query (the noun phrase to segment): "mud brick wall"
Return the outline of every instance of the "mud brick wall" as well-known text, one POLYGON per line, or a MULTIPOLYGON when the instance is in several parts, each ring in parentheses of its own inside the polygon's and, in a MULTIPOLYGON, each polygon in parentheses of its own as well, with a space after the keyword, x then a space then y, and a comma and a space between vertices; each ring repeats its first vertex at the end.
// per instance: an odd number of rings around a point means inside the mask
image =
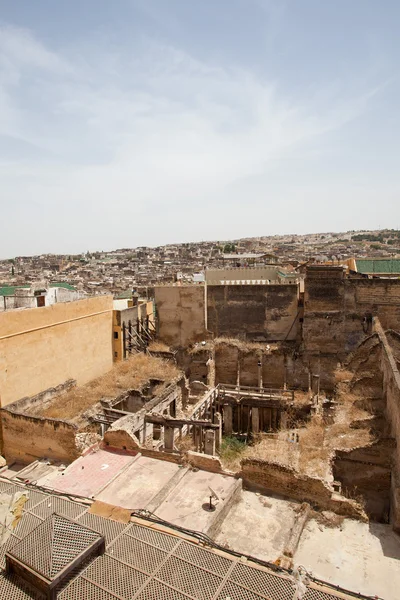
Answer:
POLYGON ((386 413, 391 428, 391 432, 397 443, 397 447, 394 456, 394 462, 392 471, 391 492, 391 521, 395 530, 400 532, 400 375, 395 357, 394 357, 392 349, 380 323, 378 319, 374 320, 374 328, 379 337, 382 345, 381 360, 381 369, 383 376, 383 392, 386 403, 386 413))
POLYGON ((353 501, 332 494, 332 490, 323 480, 296 473, 292 468, 258 459, 247 458, 241 461, 241 475, 246 487, 266 490, 293 499, 309 502, 314 506, 324 509, 332 510, 342 515, 363 518, 362 512, 353 501))
POLYGON ((205 339, 206 334, 205 329, 205 300, 204 298, 205 290, 204 286, 199 285, 197 286, 161 286, 155 287, 155 301, 158 320, 158 335, 160 339, 167 344, 174 347, 184 347, 194 342, 205 339))
POLYGON ((250 341, 277 341, 286 339, 293 340, 297 338, 299 325, 298 316, 298 284, 282 285, 207 285, 207 327, 215 336, 232 337, 250 341))
POLYGON ((394 443, 393 439, 383 439, 372 446, 346 451, 337 451, 333 465, 333 472, 335 479, 341 482, 343 491, 347 491, 352 495, 362 495, 366 503, 365 509, 370 518, 383 522, 388 522, 391 490, 391 466, 394 443))
POLYGON ((3 436, 3 450, 7 463, 18 462, 27 464, 44 457, 66 463, 70 463, 80 455, 76 446, 75 437, 78 428, 73 424, 60 420, 30 416, 26 414, 13 412, 11 406, 1 410, 1 416, 3 436))
POLYGON ((218 344, 215 350, 215 384, 221 383, 237 385, 238 372, 239 350, 235 345, 225 344, 218 344))

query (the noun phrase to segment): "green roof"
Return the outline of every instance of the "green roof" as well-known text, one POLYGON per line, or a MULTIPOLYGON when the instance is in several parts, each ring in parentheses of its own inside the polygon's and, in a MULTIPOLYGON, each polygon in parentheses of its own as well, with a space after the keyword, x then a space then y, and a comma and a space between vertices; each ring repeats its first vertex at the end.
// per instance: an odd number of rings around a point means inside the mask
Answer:
POLYGON ((132 299, 132 291, 130 290, 119 293, 116 297, 115 295, 115 299, 132 299))
MULTIPOLYGON (((31 285, 24 285, 20 286, 4 286, 0 287, 0 296, 14 296, 17 289, 30 289, 31 285)), ((50 286, 52 288, 62 288, 67 289, 72 291, 76 291, 73 286, 65 282, 58 283, 51 283, 50 286)))
POLYGON ((54 283, 50 283, 50 287, 54 288, 55 287, 60 288, 64 288, 72 291, 76 291, 75 287, 68 283, 64 282, 58 282, 54 283))
POLYGON ((0 287, 0 296, 14 296, 15 294, 16 289, 29 289, 30 286, 2 286, 4 287, 0 287))
POLYGON ((357 271, 362 273, 369 274, 389 274, 400 275, 400 259, 356 259, 356 265, 357 271))

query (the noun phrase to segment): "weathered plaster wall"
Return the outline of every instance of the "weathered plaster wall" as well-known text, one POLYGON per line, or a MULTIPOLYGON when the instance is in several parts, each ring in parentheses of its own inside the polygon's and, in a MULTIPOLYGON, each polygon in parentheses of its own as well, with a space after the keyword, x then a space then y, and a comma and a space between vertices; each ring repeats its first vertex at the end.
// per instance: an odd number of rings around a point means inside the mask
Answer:
POLYGON ((166 343, 174 347, 181 347, 189 345, 191 343, 205 338, 205 302, 204 298, 205 290, 204 286, 199 285, 197 286, 163 286, 155 287, 155 300, 158 319, 158 334, 160 339, 166 343))
POLYGON ((0 313, 0 402, 2 407, 23 397, 34 395, 48 388, 54 387, 69 379, 75 379, 80 386, 112 369, 112 296, 102 296, 68 303, 62 303, 47 307, 0 313))
POLYGON ((298 284, 293 284, 282 285, 207 285, 207 329, 212 331, 215 337, 235 337, 245 340, 263 341, 292 340, 296 339, 299 330, 298 311, 298 284))
POLYGON ((391 489, 391 467, 394 442, 391 438, 381 440, 371 446, 344 451, 336 451, 333 466, 333 472, 335 479, 341 482, 343 491, 348 492, 352 496, 362 496, 365 502, 365 509, 368 515, 374 520, 384 522, 389 522, 389 513, 391 489))
POLYGON ((341 356, 355 349, 358 343, 372 331, 364 321, 365 315, 378 316, 384 328, 398 328, 400 321, 400 279, 381 279, 345 278, 342 267, 321 267, 308 267, 305 286, 303 336, 304 345, 307 352, 336 353, 341 356))
POLYGON ((400 532, 400 375, 392 349, 378 319, 374 320, 374 328, 378 335, 382 345, 381 360, 381 369, 383 376, 383 392, 386 403, 386 411, 392 434, 396 441, 397 445, 392 472, 391 492, 391 520, 395 529, 400 532))
POLYGON ((64 421, 39 417, 35 417, 20 413, 14 413, 12 409, 6 408, 1 411, 4 450, 3 450, 7 463, 15 462, 30 463, 35 460, 46 457, 68 463, 76 459, 80 455, 74 439, 78 428, 74 425, 64 421))

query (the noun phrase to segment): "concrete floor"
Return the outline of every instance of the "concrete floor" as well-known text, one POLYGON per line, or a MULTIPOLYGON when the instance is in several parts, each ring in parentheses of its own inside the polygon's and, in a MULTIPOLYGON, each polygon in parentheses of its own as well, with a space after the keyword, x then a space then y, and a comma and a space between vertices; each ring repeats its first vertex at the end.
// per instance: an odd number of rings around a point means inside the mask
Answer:
POLYGON ((157 516, 177 525, 210 534, 215 528, 217 522, 221 521, 232 500, 232 496, 242 483, 231 477, 198 470, 200 471, 188 471, 185 476, 171 491, 156 511, 157 516), (209 512, 203 507, 208 505, 210 494, 210 488, 216 493, 219 499, 213 501, 216 507, 215 511, 209 512))
POLYGON ((312 572, 315 576, 350 590, 372 596, 376 596, 385 600, 398 600, 400 596, 400 538, 386 525, 361 523, 346 518, 341 528, 326 528, 318 524, 315 520, 309 521, 304 530, 294 560, 295 565, 302 565, 312 572))
MULTIPOLYGON (((149 503, 157 497, 166 485, 174 481, 176 476, 182 471, 182 467, 177 464, 141 456, 108 485, 103 490, 100 494, 96 496, 96 499, 125 508, 134 509, 144 508, 148 507, 149 503)), ((154 505, 153 510, 157 508, 154 505)))
POLYGON ((216 539, 218 543, 234 550, 260 558, 264 560, 274 561, 282 554, 294 521, 295 513, 293 509, 293 504, 285 500, 253 493, 248 491, 242 491, 239 502, 233 506, 222 524, 220 532, 216 539))

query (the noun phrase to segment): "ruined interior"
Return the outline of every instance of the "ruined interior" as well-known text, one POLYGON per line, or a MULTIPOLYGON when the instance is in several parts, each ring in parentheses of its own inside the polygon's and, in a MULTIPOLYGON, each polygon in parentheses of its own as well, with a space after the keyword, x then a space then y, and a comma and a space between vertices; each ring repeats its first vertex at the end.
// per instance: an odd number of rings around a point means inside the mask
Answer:
POLYGON ((174 525, 203 533, 225 548, 256 556, 290 573, 300 560, 319 577, 344 588, 368 595, 379 592, 379 585, 394 586, 397 578, 391 579, 400 558, 400 458, 398 440, 400 433, 400 335, 396 328, 400 307, 400 286, 398 280, 378 281, 365 295, 366 282, 345 277, 343 269, 312 267, 307 272, 304 295, 294 283, 283 287, 260 284, 253 315, 250 288, 227 293, 228 283, 218 284, 219 290, 205 290, 203 286, 175 288, 170 300, 165 289, 157 306, 158 336, 145 351, 115 365, 108 373, 81 387, 73 379, 35 395, 18 400, 2 408, 3 453, 9 466, 3 468, 14 479, 52 492, 90 499, 129 510, 140 509, 174 525), (379 559, 389 584, 381 584, 369 569, 355 568, 353 558, 342 559, 339 574, 332 565, 355 536, 367 554, 378 540, 381 550, 371 550, 370 564, 379 559), (322 543, 327 545, 330 558, 321 566, 315 549, 322 543), (176 301, 175 320, 171 320, 171 302, 176 301), (235 325, 244 310, 248 319, 235 325), (229 313, 231 302, 236 302, 235 313, 229 313), (192 308, 193 298, 200 301, 192 308))

